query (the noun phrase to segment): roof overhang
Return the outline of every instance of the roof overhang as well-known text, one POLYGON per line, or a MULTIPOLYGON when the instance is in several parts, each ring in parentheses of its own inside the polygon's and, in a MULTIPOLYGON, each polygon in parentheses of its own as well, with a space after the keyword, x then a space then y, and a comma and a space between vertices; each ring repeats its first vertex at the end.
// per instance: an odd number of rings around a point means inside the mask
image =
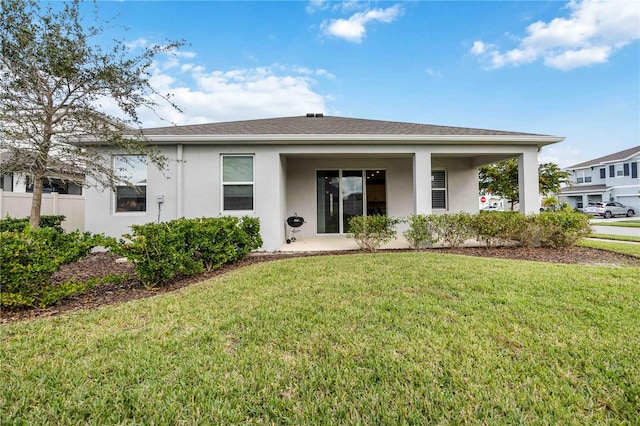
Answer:
MULTIPOLYGON (((366 145, 374 144, 378 145, 385 144, 393 145, 401 144, 437 145, 453 143, 461 145, 484 145, 503 144, 532 145, 540 147, 563 141, 564 137, 537 135, 426 135, 389 135, 367 134, 323 134, 319 135, 309 134, 263 134, 257 135, 245 134, 217 135, 155 135, 145 136, 145 140, 151 143, 160 145, 173 144, 206 144, 223 145, 231 143, 245 145, 297 145, 330 144, 338 143, 343 144, 366 145)), ((83 145, 100 145, 101 141, 94 139, 82 139, 76 143, 83 145)))

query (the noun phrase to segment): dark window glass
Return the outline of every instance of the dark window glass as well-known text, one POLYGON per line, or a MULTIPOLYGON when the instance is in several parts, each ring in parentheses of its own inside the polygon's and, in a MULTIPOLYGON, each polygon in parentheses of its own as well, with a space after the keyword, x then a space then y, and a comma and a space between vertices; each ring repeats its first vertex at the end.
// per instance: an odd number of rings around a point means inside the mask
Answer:
POLYGON ((446 209, 447 207, 446 198, 446 174, 444 170, 433 170, 432 173, 432 209, 446 209))
POLYGON ((634 179, 638 178, 638 163, 636 162, 632 163, 631 164, 631 177, 634 179))
POLYGON ((610 167, 609 165, 609 177, 615 177, 615 168, 612 164, 610 167))
POLYGON ((223 199, 224 205, 223 210, 253 210, 253 185, 224 185, 224 192, 223 199))
POLYGON ((600 168, 600 177, 601 179, 605 179, 606 177, 606 169, 604 168, 600 168))
POLYGON ((146 186, 126 187, 128 186, 118 186, 116 189, 116 212, 142 212, 146 211, 146 186))
POLYGON ((625 176, 629 176, 630 174, 630 170, 629 163, 625 163, 624 165, 623 163, 623 171, 624 171, 623 175, 625 176))

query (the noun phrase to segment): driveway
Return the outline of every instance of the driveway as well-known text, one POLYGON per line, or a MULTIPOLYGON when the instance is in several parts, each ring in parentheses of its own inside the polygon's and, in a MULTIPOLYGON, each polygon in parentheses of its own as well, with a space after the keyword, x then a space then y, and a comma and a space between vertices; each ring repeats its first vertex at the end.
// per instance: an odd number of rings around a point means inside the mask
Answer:
POLYGON ((620 218, 604 219, 592 219, 591 222, 593 228, 593 232, 596 233, 618 235, 631 236, 640 237, 640 228, 625 227, 617 226, 598 226, 598 223, 607 223, 618 222, 628 220, 639 220, 638 216, 635 216, 631 218, 624 217, 620 218))

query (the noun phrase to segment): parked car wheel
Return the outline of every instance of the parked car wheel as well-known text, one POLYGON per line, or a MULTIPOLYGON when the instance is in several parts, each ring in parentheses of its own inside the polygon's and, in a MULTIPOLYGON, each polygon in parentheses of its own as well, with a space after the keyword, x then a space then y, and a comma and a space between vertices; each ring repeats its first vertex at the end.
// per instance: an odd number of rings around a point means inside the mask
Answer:
POLYGON ((630 209, 627 213, 627 217, 631 217, 635 215, 635 214, 634 210, 632 210, 630 209))
POLYGON ((612 217, 612 215, 611 211, 605 211, 604 216, 603 214, 604 218, 608 219, 612 217))

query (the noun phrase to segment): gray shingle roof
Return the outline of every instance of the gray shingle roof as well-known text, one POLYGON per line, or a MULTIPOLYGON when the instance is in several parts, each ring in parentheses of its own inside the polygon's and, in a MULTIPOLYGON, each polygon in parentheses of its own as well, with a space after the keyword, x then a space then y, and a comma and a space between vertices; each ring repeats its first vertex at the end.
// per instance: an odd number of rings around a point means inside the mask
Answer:
POLYGON ((636 154, 640 154, 640 146, 636 146, 631 148, 601 157, 571 166, 567 167, 567 169, 574 169, 588 167, 602 164, 612 162, 621 161, 626 159, 636 154))
POLYGON ((560 192, 564 194, 567 193, 576 193, 596 191, 605 191, 609 188, 603 184, 599 184, 597 185, 579 185, 568 187, 561 188, 560 192))
POLYGON ((299 116, 292 117, 250 120, 152 128, 142 130, 146 136, 181 136, 216 135, 275 135, 279 134, 304 135, 429 135, 438 136, 491 136, 495 135, 516 136, 545 136, 527 133, 444 126, 350 118, 328 116, 316 117, 299 116))

